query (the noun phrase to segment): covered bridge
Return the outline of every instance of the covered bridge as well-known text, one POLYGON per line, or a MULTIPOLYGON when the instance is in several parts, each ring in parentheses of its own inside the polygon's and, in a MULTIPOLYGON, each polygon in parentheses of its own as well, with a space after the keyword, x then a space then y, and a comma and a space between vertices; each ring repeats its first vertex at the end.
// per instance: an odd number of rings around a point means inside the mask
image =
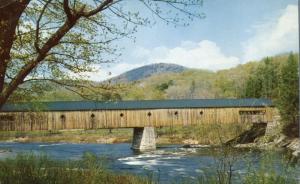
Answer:
POLYGON ((8 104, 4 105, 0 113, 0 131, 20 131, 43 130, 78 129, 124 128, 145 127, 155 127, 180 125, 182 126, 203 123, 237 123, 260 122, 267 122, 272 121, 274 110, 272 102, 267 99, 195 99, 191 100, 155 100, 133 101, 99 102, 101 101, 64 101, 52 102, 30 103, 8 104))
POLYGON ((21 131, 44 130, 79 129, 123 128, 134 128, 133 137, 132 148, 136 150, 150 150, 156 148, 155 134, 154 127, 171 126, 183 126, 204 123, 246 123, 267 122, 272 121, 275 110, 270 100, 264 99, 194 99, 192 100, 156 100, 134 101, 101 102, 97 101, 72 101, 52 102, 30 103, 8 104, 4 105, 0 112, 0 131, 21 131))

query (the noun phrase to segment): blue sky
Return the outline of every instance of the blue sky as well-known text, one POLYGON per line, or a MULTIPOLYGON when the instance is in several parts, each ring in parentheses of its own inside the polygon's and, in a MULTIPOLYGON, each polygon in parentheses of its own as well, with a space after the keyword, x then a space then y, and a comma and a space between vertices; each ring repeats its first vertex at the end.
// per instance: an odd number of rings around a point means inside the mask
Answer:
POLYGON ((102 80, 119 74, 129 70, 143 65, 162 62, 179 64, 188 67, 206 69, 215 71, 232 67, 253 60, 258 60, 264 57, 292 51, 298 52, 298 4, 297 0, 205 0, 200 12, 205 13, 206 19, 198 19, 190 22, 190 26, 184 27, 176 27, 160 22, 151 27, 139 27, 138 31, 134 36, 136 37, 135 41, 128 39, 121 40, 116 44, 124 48, 122 51, 122 56, 117 59, 116 63, 101 67, 100 71, 95 74, 90 74, 92 80, 102 80))

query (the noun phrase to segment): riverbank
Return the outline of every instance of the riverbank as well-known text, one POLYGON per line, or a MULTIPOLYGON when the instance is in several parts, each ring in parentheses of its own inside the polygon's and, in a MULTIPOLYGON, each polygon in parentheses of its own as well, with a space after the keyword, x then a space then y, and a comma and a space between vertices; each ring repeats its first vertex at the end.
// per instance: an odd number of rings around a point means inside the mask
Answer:
POLYGON ((289 137, 281 133, 280 129, 281 130, 280 124, 276 124, 276 126, 269 124, 262 123, 260 124, 253 124, 253 126, 236 137, 226 142, 226 145, 230 145, 234 147, 235 148, 247 148, 264 150, 283 149, 284 149, 291 153, 292 156, 298 158, 300 157, 300 141, 299 137, 295 138, 296 137, 289 137))
MULTIPOLYGON (((46 142, 55 143, 59 142, 72 143, 103 143, 107 144, 122 143, 131 143, 132 139, 133 131, 132 129, 114 129, 110 130, 106 129, 100 129, 98 130, 74 130, 46 131, 18 132, 0 132, 0 141, 19 142, 46 142)), ((156 128, 157 139, 156 137, 157 144, 195 144, 216 145, 226 141, 238 135, 249 128, 249 126, 241 124, 231 123, 233 124, 203 124, 195 126, 177 127, 170 127, 156 128)))
POLYGON ((255 142, 251 143, 243 144, 237 144, 233 147, 238 148, 252 148, 264 150, 280 149, 284 149, 291 153, 291 155, 295 157, 300 158, 300 139, 298 138, 290 138, 282 134, 281 134, 272 140, 267 140, 266 142, 266 139, 270 139, 266 136, 267 137, 262 137, 255 142))

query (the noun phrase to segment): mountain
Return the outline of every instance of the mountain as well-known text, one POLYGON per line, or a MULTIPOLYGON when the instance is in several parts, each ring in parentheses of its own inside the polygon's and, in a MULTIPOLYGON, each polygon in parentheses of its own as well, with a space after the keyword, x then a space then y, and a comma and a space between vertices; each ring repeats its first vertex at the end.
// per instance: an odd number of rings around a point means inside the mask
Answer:
MULTIPOLYGON (((110 91, 108 90, 103 92, 104 96, 98 95, 97 99, 103 100, 119 98, 123 100, 143 100, 166 99, 218 98, 244 98, 246 94, 246 90, 253 89, 245 86, 249 84, 249 79, 255 75, 259 71, 265 68, 266 64, 265 60, 263 58, 262 60, 249 62, 229 69, 214 71, 186 68, 180 65, 168 64, 163 64, 163 63, 144 66, 139 68, 134 69, 112 79, 112 86, 117 83, 122 83, 122 85, 116 85, 117 88, 110 91)), ((54 86, 54 87, 47 91, 41 96, 38 97, 39 101, 85 100, 82 97, 63 88, 54 86)), ((288 53, 271 57, 268 57, 271 61, 268 66, 277 73, 281 71, 281 68, 287 63, 288 53)), ((294 54, 297 59, 299 54, 294 54)), ((97 86, 98 82, 94 85, 97 86)))
MULTIPOLYGON (((289 56, 288 54, 284 54, 271 57, 267 57, 271 60, 268 65, 267 65, 264 58, 263 60, 250 62, 228 69, 220 70, 215 72, 206 70, 196 69, 187 69, 182 72, 174 73, 165 73, 157 74, 135 82, 127 83, 127 90, 123 89, 119 92, 123 100, 141 100, 166 99, 170 99, 215 98, 233 98, 256 97, 258 96, 247 96, 246 91, 253 88, 246 89, 246 85, 252 85, 249 81, 250 77, 256 77, 257 71, 264 69, 262 73, 265 73, 266 64, 269 69, 273 71, 279 76, 281 69, 287 62, 289 56)), ((298 59, 298 53, 293 55, 298 59)))
POLYGON ((158 63, 156 64, 152 64, 143 66, 126 72, 118 76, 114 77, 108 80, 112 83, 126 83, 140 80, 156 75, 164 73, 178 73, 187 70, 187 68, 183 66, 174 64, 162 63, 158 63))

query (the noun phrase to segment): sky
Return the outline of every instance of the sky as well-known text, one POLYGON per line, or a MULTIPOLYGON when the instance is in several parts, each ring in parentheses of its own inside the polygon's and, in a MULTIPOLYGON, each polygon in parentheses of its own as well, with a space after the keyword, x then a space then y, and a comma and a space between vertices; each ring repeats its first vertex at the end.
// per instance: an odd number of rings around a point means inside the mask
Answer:
POLYGON ((176 27, 172 25, 168 25, 161 21, 152 26, 138 28, 138 32, 134 34, 135 40, 129 39, 119 40, 116 44, 122 48, 121 55, 113 64, 94 66, 99 69, 97 73, 87 73, 91 80, 98 81, 104 80, 113 77, 137 67, 154 63, 172 63, 191 68, 204 69, 215 71, 226 69, 251 61, 256 61, 268 56, 272 56, 283 53, 292 52, 298 52, 299 35, 298 30, 298 4, 297 0, 205 0, 200 10, 205 14, 205 18, 192 21, 189 26, 183 27, 176 27))

